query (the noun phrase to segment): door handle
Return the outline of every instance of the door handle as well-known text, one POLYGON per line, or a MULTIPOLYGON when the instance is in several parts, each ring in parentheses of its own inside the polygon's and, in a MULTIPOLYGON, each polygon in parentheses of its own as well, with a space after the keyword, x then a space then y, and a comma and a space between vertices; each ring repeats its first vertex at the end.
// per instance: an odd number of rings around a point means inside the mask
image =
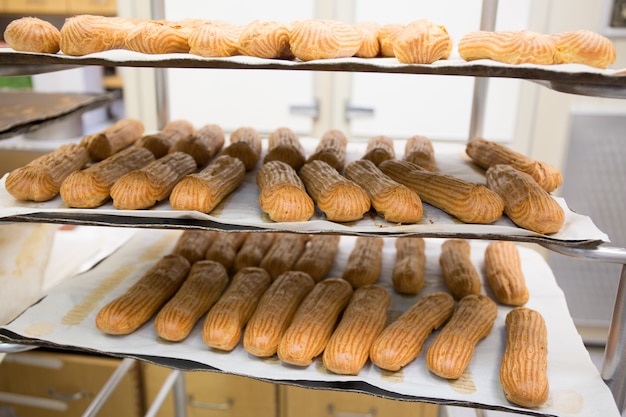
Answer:
POLYGON ((225 402, 221 403, 208 403, 204 402, 196 401, 191 394, 188 398, 188 403, 191 407, 207 409, 214 410, 226 410, 230 408, 234 405, 234 399, 229 397, 225 402))
POLYGON ((374 116, 375 112, 374 108, 372 107, 357 106, 352 104, 348 102, 346 103, 344 111, 346 120, 351 120, 361 118, 369 118, 374 116))
POLYGON ((361 413, 347 412, 337 411, 332 403, 327 405, 327 411, 330 416, 335 417, 375 417, 377 414, 377 409, 373 407, 366 413, 361 413))
POLYGON ((289 106, 289 113, 293 115, 309 117, 315 120, 319 117, 319 102, 316 100, 315 102, 308 104, 299 104, 289 106))

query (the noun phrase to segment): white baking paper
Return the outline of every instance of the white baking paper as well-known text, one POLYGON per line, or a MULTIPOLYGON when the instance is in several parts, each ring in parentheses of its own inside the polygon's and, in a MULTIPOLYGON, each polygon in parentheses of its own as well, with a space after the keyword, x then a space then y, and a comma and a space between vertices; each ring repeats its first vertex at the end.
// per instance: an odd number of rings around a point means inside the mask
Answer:
MULTIPOLYGON (((107 336, 96 329, 94 322, 98 310, 127 289, 161 256, 171 252, 180 231, 140 230, 125 246, 88 272, 66 281, 52 290, 44 300, 32 307, 3 329, 26 338, 117 355, 138 357, 167 365, 170 359, 186 360, 185 369, 206 369, 206 365, 228 373, 297 384, 315 382, 323 388, 337 381, 358 381, 385 392, 405 395, 409 399, 461 404, 500 410, 520 411, 532 414, 579 417, 600 415, 606 417, 619 416, 613 397, 590 358, 569 314, 565 298, 549 267, 540 254, 527 247, 519 247, 523 270, 531 296, 526 306, 541 312, 548 329, 548 375, 551 395, 545 406, 531 410, 516 407, 506 401, 499 382, 499 363, 504 347, 504 320, 511 307, 499 306, 499 313, 491 333, 478 344, 468 369, 458 381, 450 382, 434 376, 425 368, 424 353, 432 335, 418 358, 399 372, 384 372, 369 364, 356 376, 339 376, 327 372, 318 358, 310 367, 302 368, 283 365, 276 357, 262 360, 248 354, 241 344, 230 353, 214 351, 203 344, 201 336, 201 320, 184 342, 168 343, 157 336, 151 320, 133 334, 125 336, 107 336)), ((391 272, 395 259, 395 238, 386 238, 383 246, 384 262, 379 282, 393 294, 388 316, 393 319, 423 295, 445 289, 438 262, 442 239, 426 239, 426 285, 418 296, 400 296, 391 289, 391 272)), ((342 235, 339 250, 330 276, 340 276, 356 237, 342 235)), ((483 278, 483 293, 491 294, 484 281, 483 258, 487 241, 471 241, 471 259, 483 278)))
MULTIPOLYGON (((131 217, 135 225, 139 224, 149 226, 162 219, 187 219, 208 220, 222 225, 247 226, 256 229, 314 233, 319 232, 335 232, 345 234, 383 234, 392 235, 412 233, 430 237, 445 237, 456 236, 534 241, 533 239, 555 243, 594 243, 609 242, 609 237, 598 229, 589 217, 575 212, 575 208, 570 209, 563 198, 555 197, 566 213, 564 225, 559 232, 549 235, 542 235, 516 226, 505 216, 490 225, 465 224, 441 210, 424 203, 424 214, 418 223, 401 225, 387 222, 372 210, 359 221, 347 223, 329 222, 319 209, 308 222, 273 222, 260 208, 258 201, 259 192, 256 183, 256 169, 247 173, 244 182, 238 189, 225 199, 209 214, 192 211, 173 211, 166 199, 149 210, 116 210, 110 202, 96 209, 75 209, 67 207, 59 196, 47 202, 32 202, 18 201, 7 192, 5 186, 6 176, 0 180, 0 218, 35 213, 46 213, 65 216, 106 215, 113 216, 113 221, 123 227, 131 217)), ((475 183, 485 183, 484 171, 476 166, 465 153, 465 144, 435 142, 434 146, 438 170, 475 183)), ((347 163, 360 158, 365 154, 367 143, 355 141, 349 143, 346 158, 347 163)), ((318 138, 300 138, 307 156, 313 153, 318 143, 318 138)), ((406 140, 394 140, 396 158, 402 158, 406 140)), ((267 148, 267 140, 263 139, 264 153, 267 148)), ((89 218, 80 217, 81 221, 89 223, 89 218)))

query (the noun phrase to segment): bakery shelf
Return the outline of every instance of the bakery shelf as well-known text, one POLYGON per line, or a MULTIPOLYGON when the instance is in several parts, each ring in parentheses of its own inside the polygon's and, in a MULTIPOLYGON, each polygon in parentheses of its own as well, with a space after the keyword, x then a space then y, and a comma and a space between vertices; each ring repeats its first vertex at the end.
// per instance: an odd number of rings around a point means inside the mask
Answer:
MULTIPOLYGON (((591 361, 569 314, 565 300, 548 265, 539 253, 529 248, 519 247, 523 270, 531 296, 526 306, 540 312, 546 321, 549 336, 548 374, 552 396, 544 407, 531 410, 514 406, 505 400, 498 378, 499 360, 504 348, 504 320, 511 307, 500 305, 497 319, 490 334, 477 345, 469 370, 461 379, 453 383, 434 376, 426 369, 424 358, 426 346, 417 359, 401 371, 393 373, 383 372, 369 364, 356 376, 341 376, 328 373, 318 359, 307 368, 284 366, 276 358, 260 359, 247 354, 241 344, 230 353, 214 351, 204 345, 201 338, 202 320, 197 323, 189 337, 182 342, 172 343, 158 339, 151 320, 131 335, 113 336, 102 334, 94 325, 95 315, 102 306, 125 291, 161 256, 170 253, 181 231, 148 229, 139 231, 121 248, 88 272, 63 282, 49 292, 47 296, 0 330, 0 339, 13 343, 101 353, 112 356, 133 358, 184 371, 208 371, 242 375, 257 379, 318 389, 336 389, 359 392, 404 401, 417 401, 458 405, 535 415, 564 416, 619 415, 610 392, 591 361), (131 272, 118 279, 122 270, 131 272)), ((388 316, 395 317, 425 294, 443 290, 443 280, 438 262, 442 239, 426 240, 426 285, 418 296, 400 296, 391 289, 391 270, 395 261, 395 239, 385 239, 383 249, 383 268, 378 283, 388 289, 393 296, 388 316)), ((334 265, 328 276, 340 276, 356 237, 342 236, 334 265)), ((471 259, 483 278, 484 291, 490 293, 484 280, 483 257, 488 241, 471 241, 471 259)))
MULTIPOLYGON (((423 202, 424 214, 417 224, 395 224, 387 222, 372 210, 359 221, 347 223, 329 222, 318 209, 308 222, 273 222, 261 211, 258 201, 258 187, 256 183, 256 169, 248 172, 241 186, 208 214, 198 212, 172 210, 168 201, 162 201, 149 210, 116 210, 111 202, 94 209, 75 209, 67 207, 59 196, 47 202, 23 202, 15 200, 6 190, 4 183, 6 176, 0 180, 0 220, 15 222, 35 222, 127 227, 180 229, 191 228, 216 230, 315 233, 330 233, 350 235, 444 237, 455 237, 471 239, 496 239, 559 245, 578 248, 593 248, 608 241, 608 236, 597 228, 589 218, 569 208, 564 200, 556 197, 566 213, 565 223, 559 232, 549 235, 539 234, 516 226, 505 216, 490 225, 466 224, 436 208, 423 202)), ((435 151, 439 171, 476 183, 485 183, 483 170, 476 167, 464 152, 465 145, 450 143, 434 143, 435 151)), ((366 143, 362 142, 349 143, 346 155, 346 164, 365 155, 366 143)), ((300 141, 307 155, 312 154, 318 142, 315 138, 301 138, 300 141)), ((405 142, 397 139, 394 143, 397 157, 401 159, 405 142)), ((263 158, 267 149, 267 140, 263 138, 263 158)))
POLYGON ((432 64, 401 64, 394 58, 350 58, 308 61, 269 59, 241 56, 222 58, 205 58, 190 54, 172 54, 152 55, 123 50, 113 50, 76 57, 60 54, 46 54, 17 52, 9 48, 0 48, 0 75, 4 68, 11 71, 13 75, 19 74, 19 65, 24 67, 24 74, 29 74, 40 65, 45 71, 54 66, 58 67, 84 65, 163 68, 249 69, 326 71, 437 75, 526 79, 536 81, 549 88, 570 93, 603 97, 626 97, 626 72, 622 70, 604 70, 576 64, 552 65, 510 65, 487 60, 466 62, 459 58, 438 61, 432 64))

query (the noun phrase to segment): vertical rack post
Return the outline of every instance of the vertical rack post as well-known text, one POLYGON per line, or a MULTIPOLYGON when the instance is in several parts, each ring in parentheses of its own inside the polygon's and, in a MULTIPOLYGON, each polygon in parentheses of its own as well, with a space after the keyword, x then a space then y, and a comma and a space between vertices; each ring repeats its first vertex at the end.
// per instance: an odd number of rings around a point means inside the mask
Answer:
MULTIPOLYGON (((474 88, 472 100, 472 109, 470 118, 469 139, 479 136, 482 136, 484 128, 485 108, 488 86, 488 78, 480 77, 476 77, 474 81, 474 88)), ((491 31, 495 30, 495 26, 497 14, 498 0, 483 0, 481 16, 480 29, 491 31)))
POLYGON ((626 265, 622 265, 619 283, 612 315, 609 330, 602 368, 602 377, 611 390, 615 399, 619 411, 623 413, 626 400, 626 356, 624 353, 624 347, 626 343, 626 265))
MULTIPOLYGON (((156 102, 156 110, 157 128, 162 129, 169 119, 169 113, 167 91, 167 68, 155 68, 155 80, 156 102)), ((161 20, 165 19, 165 9, 164 0, 151 0, 151 14, 153 19, 157 20, 161 20)))

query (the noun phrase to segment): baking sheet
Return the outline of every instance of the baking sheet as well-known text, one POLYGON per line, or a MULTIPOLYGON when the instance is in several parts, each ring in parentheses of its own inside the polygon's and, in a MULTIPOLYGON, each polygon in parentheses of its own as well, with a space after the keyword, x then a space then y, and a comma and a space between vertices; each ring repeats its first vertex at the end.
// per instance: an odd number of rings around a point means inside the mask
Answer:
MULTIPOLYGON (((59 197, 44 203, 18 201, 7 192, 4 184, 6 176, 0 180, 0 219, 15 221, 37 221, 105 225, 113 225, 137 227, 226 229, 230 228, 269 231, 283 231, 313 233, 337 233, 353 235, 390 235, 413 234, 428 237, 447 237, 456 236, 468 238, 503 239, 544 243, 556 243, 570 246, 593 247, 609 241, 609 237, 595 226, 591 219, 570 209, 562 198, 555 197, 566 213, 565 223, 559 232, 549 235, 542 235, 516 226, 505 216, 490 225, 466 224, 434 207, 424 203, 424 214, 418 223, 401 225, 387 222, 372 210, 359 221, 347 223, 329 222, 318 209, 308 222, 273 222, 261 211, 258 201, 258 188, 256 184, 256 170, 247 173, 243 184, 208 215, 199 212, 172 210, 167 200, 148 210, 116 210, 110 202, 96 209, 69 209, 59 197), (34 219, 28 215, 35 215, 34 219)), ((465 153, 465 144, 434 142, 438 170, 475 183, 485 183, 484 171, 476 166, 465 153)), ((349 142, 346 159, 348 163, 364 156, 367 144, 363 142, 349 142)), ((307 155, 312 154, 319 140, 313 138, 300 138, 307 155)), ((402 158, 406 140, 394 140, 396 158, 402 158)), ((263 143, 263 156, 267 148, 267 139, 263 143)))
POLYGON ((10 48, 0 48, 0 67, 15 72, 15 67, 23 66, 25 72, 32 71, 32 65, 73 65, 110 65, 136 67, 216 68, 231 69, 263 69, 372 72, 418 74, 450 75, 517 78, 546 81, 549 88, 554 81, 562 90, 570 86, 585 84, 589 87, 576 93, 602 96, 607 95, 623 94, 626 87, 626 78, 622 69, 601 69, 578 64, 540 65, 529 64, 511 65, 489 60, 463 61, 455 51, 449 59, 437 61, 431 64, 403 64, 394 58, 347 58, 318 60, 305 62, 298 60, 265 59, 256 57, 238 56, 222 58, 206 58, 191 54, 146 54, 125 50, 112 50, 75 57, 62 54, 48 54, 17 52, 10 48), (601 87, 594 91, 593 86, 601 87))
MULTIPOLYGON (((399 372, 385 372, 368 363, 358 376, 338 376, 325 370, 319 358, 309 367, 301 368, 282 365, 276 357, 262 360, 246 353, 241 344, 230 353, 214 351, 203 344, 201 336, 202 319, 186 340, 179 343, 170 343, 158 338, 150 321, 134 333, 126 336, 110 336, 99 332, 94 325, 95 315, 102 306, 125 291, 161 256, 170 252, 181 231, 144 230, 137 232, 126 245, 88 272, 65 281, 51 291, 48 296, 1 330, 5 338, 22 343, 32 343, 134 357, 171 367, 187 370, 212 370, 302 386, 326 389, 344 389, 404 400, 455 404, 540 415, 569 416, 619 416, 612 396, 588 354, 569 314, 565 298, 545 260, 535 251, 527 247, 519 247, 523 270, 531 296, 526 306, 541 312, 548 329, 548 375, 551 394, 545 406, 531 410, 516 407, 506 401, 499 382, 499 364, 505 341, 504 319, 511 308, 499 305, 498 317, 490 334, 478 344, 468 369, 459 380, 452 382, 436 377, 426 369, 424 353, 433 336, 428 339, 420 357, 399 372)), ((392 303, 388 311, 390 320, 398 316, 423 295, 445 289, 438 261, 442 239, 426 239, 426 285, 418 296, 400 296, 391 290, 391 272, 395 258, 395 238, 384 239, 384 261, 379 283, 391 291, 392 303)), ((339 250, 329 276, 340 276, 356 237, 342 235, 339 250)), ((483 293, 491 294, 485 283, 483 259, 487 241, 471 241, 471 258, 483 280, 483 293)))

